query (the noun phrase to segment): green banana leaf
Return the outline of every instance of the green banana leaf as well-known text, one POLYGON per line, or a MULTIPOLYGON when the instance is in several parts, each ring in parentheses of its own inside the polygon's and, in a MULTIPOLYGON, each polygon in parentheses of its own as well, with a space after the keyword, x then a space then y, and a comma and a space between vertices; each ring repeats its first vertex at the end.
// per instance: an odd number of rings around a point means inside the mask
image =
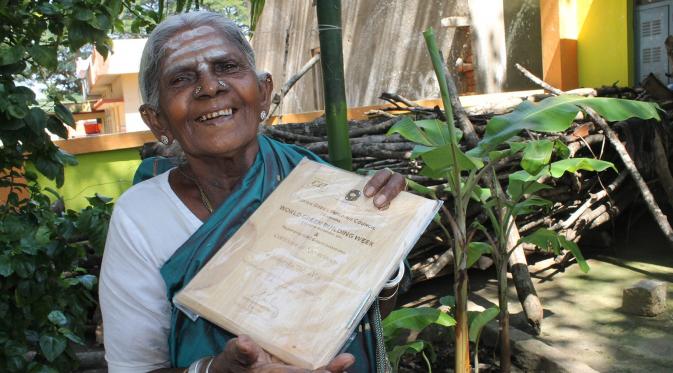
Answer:
POLYGON ((552 230, 541 228, 529 235, 520 239, 518 243, 531 243, 543 250, 551 251, 558 255, 561 249, 565 249, 571 252, 575 257, 581 269, 584 273, 588 272, 590 268, 583 256, 576 243, 568 240, 562 235, 552 230))
POLYGON ((487 124, 485 135, 476 148, 470 150, 468 154, 474 156, 483 156, 523 130, 551 133, 562 132, 569 128, 579 111, 588 106, 593 109, 609 122, 625 120, 629 118, 636 117, 643 119, 661 119, 658 113, 659 107, 655 104, 644 102, 612 98, 587 97, 572 95, 561 95, 545 99, 538 104, 527 101, 522 102, 513 112, 503 115, 493 117, 487 124))
POLYGON ((388 352, 389 361, 393 369, 393 372, 398 372, 399 366, 399 362, 402 356, 408 353, 420 353, 424 351, 428 351, 431 357, 430 360, 434 361, 436 357, 434 350, 431 344, 425 341, 420 340, 416 340, 416 341, 401 345, 396 346, 388 352))
POLYGON ((472 267, 479 259, 482 255, 486 254, 490 254, 493 250, 491 245, 487 243, 483 242, 470 242, 468 246, 467 253, 467 268, 472 267))
POLYGON ((382 322, 384 336, 387 338, 394 336, 397 331, 401 329, 406 329, 416 331, 420 331, 432 324, 436 324, 444 326, 451 326, 455 325, 455 320, 449 315, 436 308, 424 307, 419 308, 405 308, 396 310, 390 313, 382 322))
POLYGON ((499 309, 496 305, 480 312, 472 315, 474 315, 470 322, 469 329, 469 340, 474 343, 478 343, 479 337, 483 329, 489 322, 497 317, 499 313, 499 309))

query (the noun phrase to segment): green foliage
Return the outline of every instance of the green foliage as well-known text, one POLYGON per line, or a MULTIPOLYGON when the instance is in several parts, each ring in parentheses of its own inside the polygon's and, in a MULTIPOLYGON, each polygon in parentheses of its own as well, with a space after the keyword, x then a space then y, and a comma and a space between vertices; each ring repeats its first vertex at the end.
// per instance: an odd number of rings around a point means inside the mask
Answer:
POLYGON ((402 332, 409 331, 420 332, 427 327, 433 324, 448 327, 455 325, 455 320, 448 314, 438 309, 426 307, 419 308, 405 308, 394 311, 384 319, 382 324, 385 343, 388 352, 388 356, 394 372, 397 372, 400 359, 403 355, 411 353, 421 353, 428 367, 431 372, 431 366, 430 362, 435 360, 436 357, 432 345, 426 341, 420 340, 398 343, 402 332), (430 356, 429 360, 426 351, 430 356))
POLYGON ((495 319, 500 311, 498 307, 493 306, 480 312, 471 312, 471 316, 469 331, 469 337, 470 341, 474 343, 478 348, 479 340, 480 336, 483 329, 489 322, 495 319))
MULTIPOLYGON (((92 235, 92 226, 83 223, 86 219, 72 211, 65 214, 57 214, 50 209, 50 199, 32 182, 26 188, 31 198, 21 199, 14 191, 9 197, 15 202, 0 206, 0 310, 0 371, 6 372, 45 371, 73 371, 78 364, 74 357, 73 344, 82 344, 85 323, 95 301, 93 293, 97 279, 80 266, 87 255, 88 245, 84 239, 92 235)), ((107 227, 107 222, 102 218, 108 214, 111 207, 104 197, 95 197, 90 199, 93 205, 87 208, 88 216, 99 216, 101 226, 107 227)))
MULTIPOLYGON (((486 126, 485 135, 473 149, 463 152, 459 144, 462 134, 455 128, 444 68, 435 40, 433 30, 429 29, 424 34, 439 86, 447 118, 446 122, 435 120, 413 121, 407 118, 400 121, 389 130, 388 134, 398 133, 407 140, 417 143, 411 156, 422 158, 424 166, 419 174, 446 182, 445 190, 453 197, 453 211, 443 209, 444 218, 436 219, 452 243, 454 255, 455 306, 456 320, 465 321, 467 294, 467 266, 475 263, 482 254, 490 253, 494 258, 498 274, 499 294, 506 294, 507 283, 505 274, 508 258, 512 251, 507 245, 515 216, 550 207, 550 202, 534 194, 548 187, 539 181, 544 177, 559 178, 565 174, 581 171, 599 172, 614 167, 611 163, 594 159, 577 158, 569 159, 569 147, 557 140, 513 141, 518 134, 524 130, 545 133, 561 133, 569 128, 579 112, 586 108, 592 108, 610 122, 636 117, 643 119, 659 119, 658 106, 654 104, 618 99, 563 95, 546 99, 538 104, 524 101, 510 113, 491 118, 486 126), (478 224, 473 224, 471 230, 480 230, 489 242, 469 242, 475 232, 467 229, 466 214, 470 199, 479 202, 490 221, 491 231, 478 224), (498 161, 521 155, 521 171, 510 175, 507 193, 502 191, 494 166, 498 161), (450 231, 443 222, 448 224, 450 231)), ((568 249, 575 256, 583 271, 589 270, 576 244, 550 230, 540 230, 518 241, 531 243, 546 250, 568 249)), ((456 371, 469 371, 469 362, 464 360, 470 350, 467 340, 457 338, 465 334, 466 324, 459 322, 460 333, 456 332, 456 371)), ((488 309, 474 326, 479 329, 500 311, 501 318, 508 317, 506 298, 499 297, 500 310, 488 309)), ((435 197, 435 190, 410 182, 412 190, 435 197)), ((476 330, 471 336, 475 339, 479 336, 476 330)))
POLYGON ((587 264, 576 243, 568 240, 554 231, 542 228, 529 235, 520 239, 519 243, 529 243, 534 245, 545 251, 551 251, 559 255, 561 248, 570 251, 575 257, 581 269, 585 273, 589 271, 589 265, 587 264))
POLYGON ((393 372, 398 372, 399 368, 399 362, 403 355, 411 353, 412 354, 421 353, 426 363, 429 372, 432 372, 431 362, 436 361, 436 356, 433 348, 431 344, 425 341, 417 340, 402 345, 398 345, 393 347, 388 354, 389 361, 393 369, 393 372), (425 353, 426 350, 430 356, 430 360, 425 353))
MULTIPOLYGON (((50 97, 54 113, 48 113, 44 107, 39 106, 34 92, 19 82, 41 78, 45 79, 59 69, 59 57, 66 48, 72 53, 78 53, 85 45, 93 43, 96 50, 104 56, 109 55, 111 40, 108 35, 121 9, 121 1, 101 2, 97 0, 83 0, 53 1, 39 0, 0 6, 0 17, 3 25, 0 29, 0 141, 2 145, 0 152, 0 169, 5 170, 15 167, 21 170, 27 161, 35 164, 37 170, 61 186, 63 182, 63 166, 75 163, 74 158, 59 150, 52 142, 46 130, 63 138, 67 137, 67 126, 75 126, 73 116, 61 102, 63 98, 58 96, 50 97)), ((12 183, 7 178, 3 178, 2 185, 12 183)))
POLYGON ((476 148, 472 149, 469 153, 476 156, 483 156, 523 130, 529 130, 546 133, 558 133, 566 130, 580 111, 585 107, 589 107, 595 110, 608 121, 619 121, 635 117, 643 119, 660 119, 657 105, 651 103, 612 98, 585 97, 573 95, 561 95, 545 99, 538 104, 527 101, 522 102, 515 110, 507 114, 493 117, 487 124, 485 136, 476 148))

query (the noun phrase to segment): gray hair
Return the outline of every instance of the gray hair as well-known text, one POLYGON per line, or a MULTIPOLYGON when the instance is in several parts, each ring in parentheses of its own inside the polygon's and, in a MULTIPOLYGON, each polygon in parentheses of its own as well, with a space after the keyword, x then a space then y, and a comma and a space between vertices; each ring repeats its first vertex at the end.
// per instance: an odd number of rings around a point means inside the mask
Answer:
POLYGON ((197 11, 170 16, 156 27, 149 36, 144 48, 140 64, 139 78, 140 92, 144 103, 156 110, 159 106, 159 78, 161 63, 166 51, 166 43, 176 34, 181 31, 208 25, 218 29, 226 39, 234 44, 245 56, 250 66, 256 69, 254 52, 250 44, 238 26, 232 21, 220 14, 206 11, 197 11))

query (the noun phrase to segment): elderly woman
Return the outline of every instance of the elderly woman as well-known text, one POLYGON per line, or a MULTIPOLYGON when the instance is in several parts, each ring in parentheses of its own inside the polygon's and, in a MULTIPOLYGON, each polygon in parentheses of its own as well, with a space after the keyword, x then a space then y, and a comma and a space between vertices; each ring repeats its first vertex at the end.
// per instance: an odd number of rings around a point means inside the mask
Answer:
MULTIPOLYGON (((110 372, 166 370, 204 372, 299 372, 304 370, 286 365, 270 356, 247 336, 236 337, 203 319, 193 322, 171 305, 172 296, 183 287, 242 224, 302 158, 321 159, 305 149, 280 143, 257 134, 258 125, 266 116, 272 91, 271 75, 257 73, 251 46, 234 23, 214 13, 198 12, 173 16, 158 25, 149 38, 143 52, 140 71, 140 88, 144 104, 140 109, 143 120, 163 144, 180 144, 185 160, 175 168, 162 161, 145 160, 137 175, 137 180, 148 179, 135 185, 120 197, 113 212, 101 271, 100 298, 105 328, 106 358, 110 372)), ((377 365, 376 342, 366 317, 344 350, 324 370, 332 372, 373 372, 377 365)), ((376 174, 365 186, 364 193, 378 208, 384 208, 405 187, 401 175, 383 171, 376 174)))

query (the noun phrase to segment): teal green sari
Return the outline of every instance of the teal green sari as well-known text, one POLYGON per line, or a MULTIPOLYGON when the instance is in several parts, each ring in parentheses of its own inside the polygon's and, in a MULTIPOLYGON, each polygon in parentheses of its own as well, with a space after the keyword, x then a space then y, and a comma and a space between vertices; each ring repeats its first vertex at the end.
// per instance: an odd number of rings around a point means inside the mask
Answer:
MULTIPOLYGON (((283 144, 263 136, 258 136, 260 150, 255 161, 239 185, 226 200, 209 218, 173 255, 161 268, 161 274, 166 284, 168 299, 172 300, 175 294, 185 286, 199 270, 215 253, 239 228, 277 186, 304 157, 322 162, 318 156, 305 149, 293 145, 283 144)), ((172 367, 186 367, 199 358, 215 355, 223 351, 226 343, 235 336, 202 318, 193 321, 174 306, 171 306, 171 325, 169 337, 169 353, 172 367)), ((356 364, 348 370, 354 372, 376 372, 376 338, 370 327, 369 316, 365 316, 351 338, 342 350, 351 353, 356 357, 356 364)), ((167 158, 159 162, 151 158, 144 161, 136 175, 134 182, 140 181, 174 167, 167 158)))

